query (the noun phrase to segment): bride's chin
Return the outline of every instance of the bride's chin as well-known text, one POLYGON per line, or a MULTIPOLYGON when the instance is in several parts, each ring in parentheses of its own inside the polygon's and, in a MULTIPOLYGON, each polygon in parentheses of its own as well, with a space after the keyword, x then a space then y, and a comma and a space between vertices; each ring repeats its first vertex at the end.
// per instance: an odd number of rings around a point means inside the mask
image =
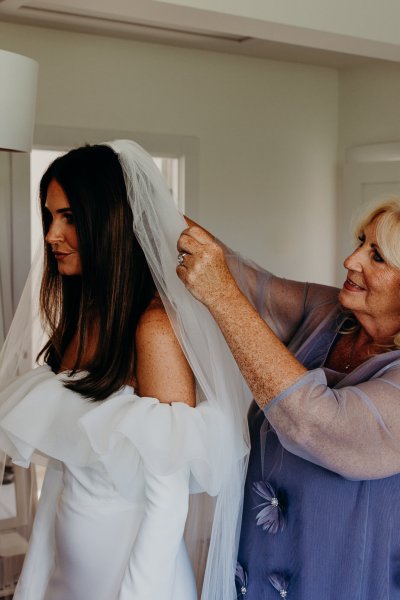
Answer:
POLYGON ((78 270, 64 269, 59 269, 59 274, 66 277, 72 277, 78 275, 80 275, 80 273, 78 270))

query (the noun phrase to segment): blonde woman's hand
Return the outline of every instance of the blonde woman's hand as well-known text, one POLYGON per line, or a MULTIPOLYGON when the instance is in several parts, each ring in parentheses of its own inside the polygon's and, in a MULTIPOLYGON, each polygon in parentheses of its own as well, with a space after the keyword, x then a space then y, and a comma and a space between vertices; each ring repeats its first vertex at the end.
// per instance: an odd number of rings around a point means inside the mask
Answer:
POLYGON ((231 274, 225 261, 223 249, 208 232, 197 226, 191 226, 183 231, 178 241, 177 246, 179 254, 178 259, 177 274, 194 297, 210 308, 216 303, 227 300, 230 293, 238 290, 236 283, 231 274))

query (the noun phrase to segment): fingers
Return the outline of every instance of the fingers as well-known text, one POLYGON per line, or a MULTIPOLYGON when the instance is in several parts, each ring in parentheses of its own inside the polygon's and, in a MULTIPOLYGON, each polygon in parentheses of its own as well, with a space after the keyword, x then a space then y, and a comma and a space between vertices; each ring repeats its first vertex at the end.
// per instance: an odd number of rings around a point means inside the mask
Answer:
POLYGON ((193 226, 184 230, 177 243, 178 253, 176 271, 178 276, 192 295, 208 307, 215 301, 222 297, 225 292, 225 287, 231 276, 225 261, 223 249, 212 236, 197 226, 193 226))
MULTIPOLYGON (((190 263, 191 258, 192 258, 190 254, 184 253, 183 259, 179 261, 179 257, 178 259, 178 263, 176 267, 176 273, 183 283, 187 286, 188 282, 188 278, 190 274, 192 266, 190 263)), ((181 253, 178 257, 182 255, 181 253)))
POLYGON ((199 251, 202 246, 212 243, 215 243, 214 237, 209 234, 204 230, 197 226, 193 226, 184 230, 178 240, 177 245, 178 250, 180 253, 185 252, 192 254, 199 251))
POLYGON ((214 241, 214 237, 207 232, 203 229, 197 226, 189 227, 182 232, 181 237, 190 238, 196 241, 201 244, 207 244, 214 241))
POLYGON ((177 258, 178 266, 185 267, 187 268, 188 267, 188 263, 191 257, 192 256, 188 253, 184 251, 179 253, 177 258))
POLYGON ((200 250, 201 246, 198 242, 186 234, 182 234, 178 240, 177 244, 177 248, 179 253, 183 253, 192 254, 200 250))

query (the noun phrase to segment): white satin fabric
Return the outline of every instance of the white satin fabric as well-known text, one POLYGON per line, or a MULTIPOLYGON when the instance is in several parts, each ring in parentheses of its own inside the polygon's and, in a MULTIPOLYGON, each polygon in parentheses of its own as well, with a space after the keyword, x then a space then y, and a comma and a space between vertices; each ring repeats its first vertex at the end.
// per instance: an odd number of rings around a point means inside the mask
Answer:
POLYGON ((0 395, 0 444, 18 465, 28 466, 36 451, 50 459, 24 569, 14 599, 19 600, 152 600, 160 598, 174 600, 193 600, 197 598, 193 573, 183 540, 190 488, 213 493, 230 459, 223 458, 223 420, 216 410, 204 402, 194 409, 180 402, 171 405, 161 404, 155 398, 139 398, 128 386, 102 403, 92 403, 62 386, 63 375, 54 375, 47 366, 41 366, 15 380, 0 395))

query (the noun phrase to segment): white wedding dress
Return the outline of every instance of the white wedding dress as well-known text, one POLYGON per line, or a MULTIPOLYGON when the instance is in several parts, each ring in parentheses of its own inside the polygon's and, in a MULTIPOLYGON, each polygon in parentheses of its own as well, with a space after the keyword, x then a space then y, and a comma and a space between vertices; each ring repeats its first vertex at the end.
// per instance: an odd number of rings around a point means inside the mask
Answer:
POLYGON ((90 402, 62 385, 63 374, 54 375, 48 366, 41 366, 20 377, 0 393, 0 444, 18 465, 28 466, 37 452, 50 460, 44 483, 27 556, 14 600, 189 600, 197 597, 192 569, 183 540, 190 488, 204 489, 203 480, 213 487, 211 472, 219 454, 215 441, 224 444, 222 415, 204 401, 194 409, 182 403, 162 404, 154 398, 138 397, 129 386, 102 402, 90 402))

